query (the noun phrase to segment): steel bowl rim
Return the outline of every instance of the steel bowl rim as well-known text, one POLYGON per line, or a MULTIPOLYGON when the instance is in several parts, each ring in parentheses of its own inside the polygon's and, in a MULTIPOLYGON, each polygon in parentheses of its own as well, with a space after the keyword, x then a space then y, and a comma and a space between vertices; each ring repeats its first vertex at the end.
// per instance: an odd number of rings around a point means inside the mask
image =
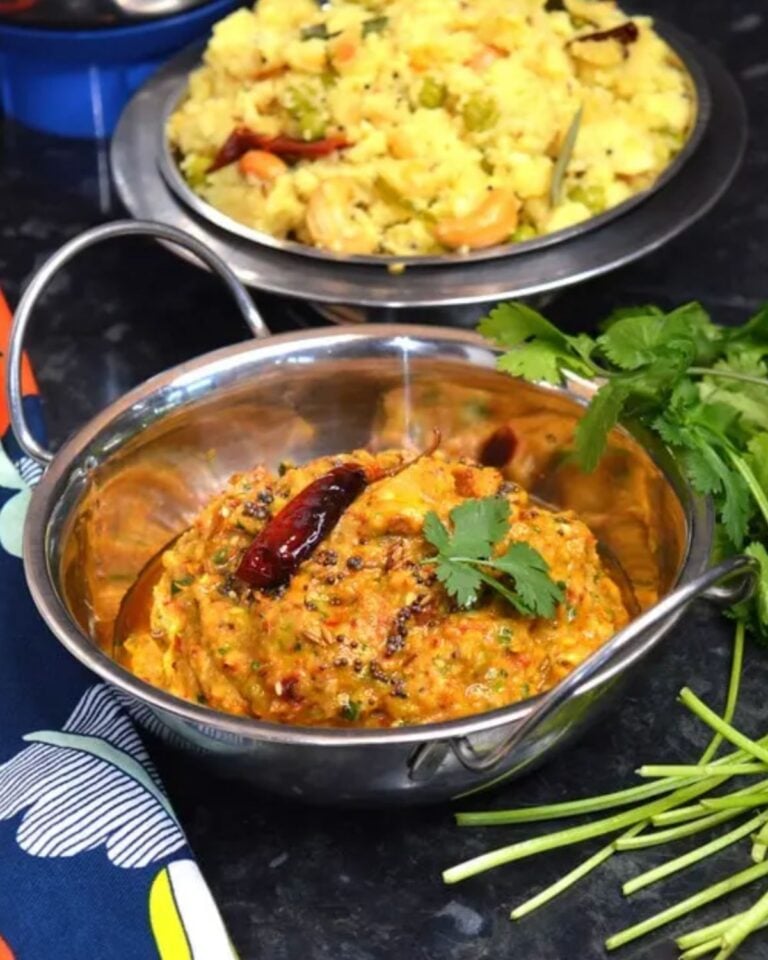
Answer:
MULTIPOLYGON (((706 72, 697 58, 685 33, 654 17, 654 29, 680 61, 692 90, 694 112, 685 143, 652 184, 613 207, 582 222, 523 242, 503 244, 473 252, 426 255, 362 254, 343 255, 292 240, 285 240, 243 224, 218 209, 195 193, 184 180, 175 161, 166 132, 169 116, 183 101, 188 86, 189 74, 179 78, 163 105, 156 143, 158 171, 173 195, 191 211, 218 229, 253 244, 255 249, 266 248, 301 258, 306 257, 332 264, 389 268, 394 266, 447 268, 532 254, 583 236, 629 214, 679 175, 699 147, 710 122, 712 109, 712 96, 706 72)), ((205 47, 197 42, 189 45, 182 55, 205 47)))
MULTIPOLYGON (((24 526, 22 551, 26 579, 35 605, 56 638, 83 665, 126 694, 147 705, 203 727, 254 740, 298 746, 351 747, 365 745, 419 744, 491 731, 524 719, 538 702, 539 696, 480 714, 434 723, 386 729, 345 729, 285 725, 231 715, 183 700, 137 678, 101 651, 73 620, 57 590, 48 559, 48 526, 62 486, 66 486, 76 474, 73 465, 80 455, 118 416, 163 388, 199 378, 205 372, 245 355, 280 356, 303 346, 365 340, 388 341, 404 337, 433 343, 450 341, 470 347, 491 358, 498 352, 477 334, 448 327, 388 324, 373 324, 360 327, 338 327, 279 334, 260 341, 248 341, 218 349, 160 372, 112 402, 92 418, 62 445, 34 490, 24 526)), ((657 453, 641 438, 640 444, 662 471, 680 499, 688 527, 687 544, 675 585, 687 583, 706 568, 710 553, 714 518, 711 501, 696 494, 687 483, 681 490, 656 456, 666 448, 659 444, 657 453)), ((575 698, 626 671, 647 652, 644 645, 638 651, 629 653, 614 666, 608 666, 576 691, 575 698)), ((536 388, 584 406, 586 400, 567 388, 538 383, 536 388)), ((675 616, 662 625, 665 632, 678 620, 675 616)))

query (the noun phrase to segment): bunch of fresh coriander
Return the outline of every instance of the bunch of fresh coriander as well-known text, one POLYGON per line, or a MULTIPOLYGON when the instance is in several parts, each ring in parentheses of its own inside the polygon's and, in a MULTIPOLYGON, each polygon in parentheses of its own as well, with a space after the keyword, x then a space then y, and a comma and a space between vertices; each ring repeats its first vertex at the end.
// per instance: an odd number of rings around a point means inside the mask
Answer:
MULTIPOLYGON (((619 810, 591 821, 494 850, 445 871, 444 880, 451 884, 491 868, 560 847, 612 834, 611 841, 555 883, 512 911, 517 920, 557 896, 619 851, 649 847, 687 837, 740 817, 742 822, 724 834, 625 883, 625 895, 677 873, 751 835, 752 864, 607 940, 608 950, 620 946, 768 874, 768 735, 755 741, 738 731, 731 722, 737 705, 746 633, 768 643, 768 554, 764 545, 768 532, 768 305, 738 329, 714 324, 699 303, 688 304, 668 313, 651 306, 616 311, 605 323, 598 337, 565 334, 529 306, 512 302, 495 308, 480 324, 480 332, 508 351, 498 359, 501 370, 534 382, 562 383, 570 373, 593 378, 601 384, 574 434, 575 456, 584 470, 595 469, 610 432, 620 419, 636 421, 657 434, 680 461, 695 491, 714 499, 719 521, 715 550, 720 558, 736 552, 750 553, 760 564, 760 577, 754 598, 733 611, 736 622, 731 674, 722 718, 685 688, 679 700, 715 732, 699 761, 690 765, 645 765, 637 772, 651 781, 616 793, 545 806, 456 815, 460 825, 475 826, 528 823, 619 810), (728 794, 712 795, 729 779, 742 776, 759 778, 728 794), (733 743, 737 751, 715 759, 723 739, 733 743)), ((715 954, 717 960, 728 959, 748 935, 768 924, 768 892, 764 892, 749 910, 686 934, 676 941, 684 960, 715 954)))
POLYGON ((680 461, 696 493, 713 496, 719 519, 717 550, 720 557, 743 551, 758 559, 762 573, 755 603, 739 612, 751 630, 768 641, 768 551, 764 548, 768 527, 768 304, 742 327, 728 328, 715 324, 699 303, 689 303, 667 314, 653 306, 618 310, 607 319, 599 337, 565 334, 536 311, 519 302, 498 305, 479 325, 479 331, 507 351, 499 359, 499 369, 534 382, 562 383, 569 371, 602 382, 575 432, 575 454, 584 471, 594 470, 606 445, 608 434, 620 419, 636 420, 657 434, 680 461))

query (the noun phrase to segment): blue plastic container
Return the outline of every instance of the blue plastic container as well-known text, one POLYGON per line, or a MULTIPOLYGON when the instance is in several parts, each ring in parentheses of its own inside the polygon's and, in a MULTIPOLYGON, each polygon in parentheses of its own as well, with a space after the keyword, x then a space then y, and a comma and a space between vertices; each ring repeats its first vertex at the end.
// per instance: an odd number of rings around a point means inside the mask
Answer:
POLYGON ((139 86, 176 51, 195 40, 205 37, 214 23, 236 7, 243 5, 243 0, 216 0, 183 14, 133 26, 87 30, 52 30, 0 25, 0 94, 5 115, 40 131, 68 137, 105 138, 112 133, 124 106, 139 86))

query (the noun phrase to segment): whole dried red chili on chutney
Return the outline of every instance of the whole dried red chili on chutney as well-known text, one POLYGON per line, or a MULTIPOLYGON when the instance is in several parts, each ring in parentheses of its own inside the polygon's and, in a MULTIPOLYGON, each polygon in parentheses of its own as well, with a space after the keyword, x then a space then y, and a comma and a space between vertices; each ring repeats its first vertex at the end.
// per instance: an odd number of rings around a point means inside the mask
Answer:
POLYGON ((368 477, 364 467, 354 463, 348 463, 334 468, 305 487, 298 495, 288 502, 276 516, 266 524, 245 552, 237 571, 237 577, 252 587, 258 589, 269 589, 286 583, 296 571, 301 563, 311 555, 320 543, 335 527, 344 511, 359 495, 368 483, 368 477))

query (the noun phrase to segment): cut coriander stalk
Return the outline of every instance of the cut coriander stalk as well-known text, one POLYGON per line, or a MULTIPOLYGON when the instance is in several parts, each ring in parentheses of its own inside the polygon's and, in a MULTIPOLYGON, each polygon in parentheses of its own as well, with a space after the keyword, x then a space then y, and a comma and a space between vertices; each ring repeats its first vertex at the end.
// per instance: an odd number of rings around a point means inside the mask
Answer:
POLYGON ((557 881, 513 910, 510 915, 511 919, 518 920, 529 913, 542 906, 573 885, 604 862, 617 851, 617 840, 636 836, 646 827, 647 821, 636 824, 618 838, 599 850, 557 881))
POLYGON ((641 849, 684 838, 710 828, 737 817, 742 813, 741 809, 727 809, 682 825, 636 837, 617 841, 617 849, 624 850, 641 849))
POLYGON ((668 862, 638 875, 623 884, 622 889, 624 895, 628 896, 640 889, 664 879, 673 874, 719 851, 751 834, 757 828, 768 821, 768 811, 754 817, 727 833, 668 862))
POLYGON ((624 945, 648 933, 764 876, 768 875, 768 861, 750 867, 730 876, 654 915, 608 938, 605 942, 606 949, 612 950, 624 945))

